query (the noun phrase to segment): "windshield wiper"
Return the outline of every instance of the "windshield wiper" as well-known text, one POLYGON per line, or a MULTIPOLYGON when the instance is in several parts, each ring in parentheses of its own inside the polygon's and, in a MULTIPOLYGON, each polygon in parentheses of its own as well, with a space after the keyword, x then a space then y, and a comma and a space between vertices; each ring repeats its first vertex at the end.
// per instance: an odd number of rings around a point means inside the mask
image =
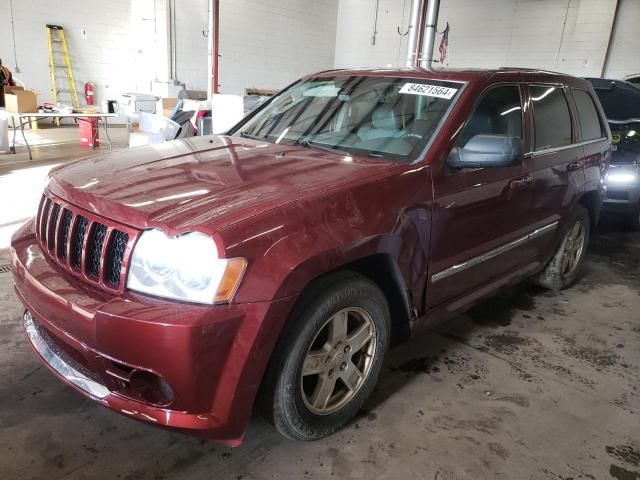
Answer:
POLYGON ((330 147, 313 141, 303 137, 295 141, 293 145, 298 145, 307 148, 312 148, 333 153, 338 153, 344 155, 349 155, 349 153, 343 150, 334 147, 330 147))
POLYGON ((259 141, 266 141, 266 137, 260 137, 256 135, 252 135, 248 133, 244 132, 240 132, 239 135, 244 138, 247 138, 259 141))

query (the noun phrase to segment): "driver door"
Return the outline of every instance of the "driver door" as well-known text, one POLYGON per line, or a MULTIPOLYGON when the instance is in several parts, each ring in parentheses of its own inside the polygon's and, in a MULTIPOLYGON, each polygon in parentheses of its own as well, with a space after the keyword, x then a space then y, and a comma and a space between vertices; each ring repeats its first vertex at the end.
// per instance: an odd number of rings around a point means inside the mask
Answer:
MULTIPOLYGON (((533 170, 530 154, 522 153, 521 158, 508 166, 477 168, 453 168, 445 161, 440 171, 434 173, 434 203, 429 275, 426 293, 426 307, 430 308, 465 294, 531 262, 536 257, 527 241, 521 241, 530 233, 532 198, 533 170)), ((501 84, 488 88, 483 94, 455 140, 455 146, 462 148, 476 135, 499 135, 521 138, 524 152, 528 152, 530 144, 524 106, 522 100, 525 96, 522 88, 517 84, 501 84)))

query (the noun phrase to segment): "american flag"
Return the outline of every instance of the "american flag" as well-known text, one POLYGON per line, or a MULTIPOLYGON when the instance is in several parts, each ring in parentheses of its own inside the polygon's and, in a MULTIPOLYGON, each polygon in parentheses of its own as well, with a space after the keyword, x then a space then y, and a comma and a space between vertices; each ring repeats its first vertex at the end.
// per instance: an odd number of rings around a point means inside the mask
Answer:
POLYGON ((447 23, 446 27, 443 33, 439 48, 440 58, 440 63, 443 63, 445 60, 447 55, 448 47, 449 24, 447 23))

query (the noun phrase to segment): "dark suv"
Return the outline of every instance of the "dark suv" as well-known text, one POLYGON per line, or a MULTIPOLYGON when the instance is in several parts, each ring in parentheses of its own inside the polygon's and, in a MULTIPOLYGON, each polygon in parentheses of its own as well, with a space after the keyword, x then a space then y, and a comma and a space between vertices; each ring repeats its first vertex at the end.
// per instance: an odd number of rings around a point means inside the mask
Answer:
POLYGON ((638 85, 619 80, 589 78, 601 103, 612 134, 612 153, 609 172, 606 177, 606 196, 603 206, 603 213, 613 214, 624 218, 632 228, 640 229, 640 89, 638 85))
POLYGON ((352 419, 373 389, 391 338, 406 339, 416 326, 454 315, 505 285, 533 276, 543 286, 560 290, 575 281, 603 200, 603 177, 611 150, 611 138, 593 89, 587 81, 554 73, 518 70, 476 71, 414 70, 329 71, 303 78, 277 94, 225 135, 184 139, 159 145, 105 154, 59 167, 51 174, 36 217, 13 236, 11 253, 17 294, 25 306, 24 323, 31 345, 51 370, 76 389, 120 413, 153 424, 201 432, 233 446, 241 442, 255 401, 282 434, 305 441, 328 435, 352 419))

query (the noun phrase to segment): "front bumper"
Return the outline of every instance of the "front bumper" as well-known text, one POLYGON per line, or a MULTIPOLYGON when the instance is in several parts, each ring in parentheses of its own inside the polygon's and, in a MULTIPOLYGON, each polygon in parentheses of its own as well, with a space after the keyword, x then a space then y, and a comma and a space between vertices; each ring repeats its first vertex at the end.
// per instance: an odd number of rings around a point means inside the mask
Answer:
POLYGON ((207 436, 231 445, 238 445, 244 436, 257 390, 276 339, 295 297, 275 301, 221 306, 206 306, 166 301, 125 291, 123 295, 116 295, 87 284, 63 271, 42 252, 33 232, 33 224, 27 224, 14 235, 11 252, 16 292, 27 310, 24 319, 27 336, 40 359, 60 378, 85 395, 122 414, 157 425, 203 433, 207 436), (149 400, 148 387, 136 384, 132 379, 141 372, 170 386, 171 399, 149 400))
POLYGON ((616 185, 614 186, 607 186, 607 195, 603 203, 602 210, 606 213, 611 213, 630 214, 635 212, 640 206, 640 185, 633 185, 626 187, 616 185))
POLYGON ((78 389, 100 401, 110 395, 109 389, 82 366, 61 350, 58 347, 38 321, 34 319, 30 312, 26 311, 23 318, 25 330, 33 348, 40 356, 43 361, 57 374, 78 389))

